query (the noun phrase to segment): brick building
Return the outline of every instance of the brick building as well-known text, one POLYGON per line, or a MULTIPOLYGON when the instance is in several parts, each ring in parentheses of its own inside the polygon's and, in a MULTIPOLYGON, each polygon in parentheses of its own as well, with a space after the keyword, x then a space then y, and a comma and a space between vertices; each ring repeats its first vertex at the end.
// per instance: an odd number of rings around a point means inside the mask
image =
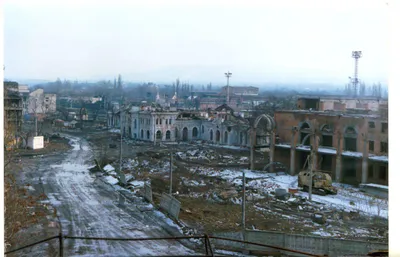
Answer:
POLYGON ((314 160, 314 167, 318 170, 329 172, 336 181, 355 184, 360 183, 367 183, 388 184, 388 118, 379 114, 359 114, 330 111, 318 111, 296 110, 294 111, 279 111, 275 113, 276 128, 279 140, 275 146, 275 160, 286 164, 290 169, 291 174, 297 174, 303 167, 307 169, 306 160, 312 145, 318 154, 314 160))

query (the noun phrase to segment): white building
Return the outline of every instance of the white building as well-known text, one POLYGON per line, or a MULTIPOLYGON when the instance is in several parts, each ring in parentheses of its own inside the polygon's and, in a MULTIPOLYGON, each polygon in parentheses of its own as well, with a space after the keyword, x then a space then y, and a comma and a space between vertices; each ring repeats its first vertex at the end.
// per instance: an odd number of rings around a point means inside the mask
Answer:
POLYGON ((56 94, 45 94, 43 89, 38 89, 34 91, 33 91, 29 94, 28 107, 28 113, 42 114, 47 113, 52 113, 56 111, 56 94))

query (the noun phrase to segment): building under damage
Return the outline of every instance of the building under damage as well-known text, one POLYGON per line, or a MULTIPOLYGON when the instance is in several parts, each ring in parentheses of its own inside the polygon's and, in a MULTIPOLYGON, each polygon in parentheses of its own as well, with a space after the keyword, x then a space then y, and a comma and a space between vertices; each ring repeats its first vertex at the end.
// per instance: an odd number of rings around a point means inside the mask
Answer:
POLYGON ((374 99, 328 98, 305 97, 298 99, 298 110, 288 111, 279 111, 275 113, 276 131, 280 140, 275 144, 275 160, 283 163, 290 167, 290 173, 295 174, 308 167, 307 157, 312 147, 316 153, 313 163, 315 169, 327 172, 337 181, 354 184, 365 183, 388 184, 388 124, 387 101, 380 99, 374 99))
POLYGON ((298 110, 282 111, 276 111, 273 120, 273 129, 267 128, 271 123, 264 119, 253 129, 256 117, 244 117, 241 113, 226 104, 222 104, 216 108, 204 110, 191 110, 179 109, 175 106, 162 107, 158 104, 135 106, 126 106, 123 110, 122 116, 118 105, 114 106, 114 110, 108 114, 108 127, 119 127, 122 118, 122 134, 133 139, 155 142, 202 141, 218 144, 253 147, 253 148, 270 147, 270 162, 280 162, 287 166, 291 174, 296 174, 300 171, 308 168, 307 158, 313 150, 316 154, 312 160, 314 169, 329 173, 335 181, 353 184, 364 183, 388 184, 388 101, 380 98, 354 98, 334 96, 319 97, 311 96, 299 96, 297 103, 298 110), (255 144, 251 145, 251 136, 254 136, 255 144))
MULTIPOLYGON (((178 110, 174 107, 166 108, 152 106, 140 107, 128 107, 123 110, 122 134, 126 136, 135 139, 156 142, 196 141, 200 140, 218 144, 242 146, 249 146, 249 127, 249 121, 236 114, 233 109, 226 105, 222 105, 214 110, 202 111, 178 110)), ((119 111, 116 111, 114 115, 109 120, 109 127, 118 127, 120 123, 119 121, 121 116, 119 111)))

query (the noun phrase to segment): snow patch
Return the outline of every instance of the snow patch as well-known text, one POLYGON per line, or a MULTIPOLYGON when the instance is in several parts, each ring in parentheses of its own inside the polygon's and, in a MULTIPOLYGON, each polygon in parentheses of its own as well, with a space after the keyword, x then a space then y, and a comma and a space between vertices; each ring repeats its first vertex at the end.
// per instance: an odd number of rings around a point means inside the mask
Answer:
POLYGON ((106 182, 112 185, 116 185, 118 183, 118 179, 115 178, 111 176, 106 176, 103 178, 107 181, 106 182))

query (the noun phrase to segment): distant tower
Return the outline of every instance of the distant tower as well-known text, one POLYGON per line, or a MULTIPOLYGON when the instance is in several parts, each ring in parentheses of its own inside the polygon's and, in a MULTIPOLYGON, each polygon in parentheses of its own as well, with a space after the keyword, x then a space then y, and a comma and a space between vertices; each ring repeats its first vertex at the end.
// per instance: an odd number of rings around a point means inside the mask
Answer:
POLYGON ((355 66, 353 82, 353 92, 356 97, 358 90, 358 82, 359 84, 358 75, 358 59, 362 57, 362 51, 353 51, 352 54, 352 56, 355 60, 355 66))
POLYGON ((227 79, 227 103, 225 104, 229 105, 230 100, 230 96, 229 83, 229 79, 232 75, 233 74, 228 71, 229 72, 225 73, 225 75, 227 79))
POLYGON ((159 91, 159 87, 157 85, 156 87, 157 91, 156 98, 157 103, 160 99, 159 91))

